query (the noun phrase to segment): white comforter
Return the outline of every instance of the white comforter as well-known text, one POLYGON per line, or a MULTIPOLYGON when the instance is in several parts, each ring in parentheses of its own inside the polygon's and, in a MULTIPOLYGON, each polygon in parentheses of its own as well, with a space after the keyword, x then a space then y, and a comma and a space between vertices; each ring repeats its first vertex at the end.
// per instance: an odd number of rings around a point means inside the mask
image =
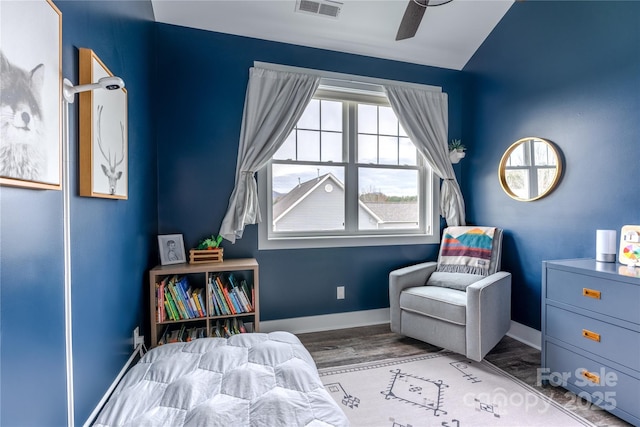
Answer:
POLYGON ((346 416, 323 387, 313 360, 298 338, 288 332, 274 332, 268 334, 256 333, 235 335, 229 338, 205 338, 186 343, 166 344, 151 350, 127 373, 97 418, 94 426, 261 426, 345 426, 349 424, 346 416))

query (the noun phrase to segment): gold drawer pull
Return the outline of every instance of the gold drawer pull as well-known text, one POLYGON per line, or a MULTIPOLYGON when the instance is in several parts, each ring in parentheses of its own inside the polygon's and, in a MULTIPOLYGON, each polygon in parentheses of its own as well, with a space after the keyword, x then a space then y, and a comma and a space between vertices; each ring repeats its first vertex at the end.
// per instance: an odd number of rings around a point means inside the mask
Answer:
POLYGON ((600 377, 596 374, 590 372, 586 370, 584 370, 581 372, 582 376, 583 376, 590 381, 596 384, 600 384, 600 377))
POLYGON ((600 342, 601 338, 600 339, 600 334, 584 329, 582 331, 582 336, 588 339, 598 342, 600 342))
POLYGON ((601 299, 601 292, 599 291, 587 288, 583 288, 583 292, 582 294, 583 296, 592 298, 597 299, 601 299))

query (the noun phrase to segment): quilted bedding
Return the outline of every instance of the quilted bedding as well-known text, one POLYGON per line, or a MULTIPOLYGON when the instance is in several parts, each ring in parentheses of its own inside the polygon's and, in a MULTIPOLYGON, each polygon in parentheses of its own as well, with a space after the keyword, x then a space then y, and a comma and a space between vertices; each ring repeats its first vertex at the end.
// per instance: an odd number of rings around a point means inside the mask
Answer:
POLYGON ((347 426, 349 422, 343 412, 324 388, 320 379, 313 359, 297 337, 287 332, 274 332, 269 334, 259 333, 240 334, 227 338, 204 338, 185 343, 166 344, 151 350, 126 374, 96 419, 95 426, 291 426, 347 426))

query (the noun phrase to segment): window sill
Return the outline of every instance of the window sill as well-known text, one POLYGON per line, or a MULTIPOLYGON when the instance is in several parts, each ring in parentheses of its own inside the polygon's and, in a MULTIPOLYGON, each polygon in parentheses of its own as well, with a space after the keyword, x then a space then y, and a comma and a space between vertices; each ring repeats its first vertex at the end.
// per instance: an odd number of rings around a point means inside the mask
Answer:
POLYGON ((299 249, 347 247, 382 246, 405 245, 428 244, 437 244, 441 241, 438 235, 427 235, 423 234, 407 235, 364 236, 316 237, 311 238, 307 237, 291 238, 268 238, 259 233, 258 248, 260 250, 299 249))

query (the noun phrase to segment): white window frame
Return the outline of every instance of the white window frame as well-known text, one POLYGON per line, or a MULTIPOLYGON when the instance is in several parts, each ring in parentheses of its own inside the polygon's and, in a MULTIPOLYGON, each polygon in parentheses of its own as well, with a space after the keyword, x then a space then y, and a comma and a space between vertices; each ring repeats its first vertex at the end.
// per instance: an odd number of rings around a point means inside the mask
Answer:
MULTIPOLYGON (((258 172, 258 185, 259 205, 262 216, 262 222, 258 224, 258 250, 265 250, 343 247, 430 244, 440 242, 439 187, 439 178, 432 172, 430 167, 426 164, 426 175, 424 179, 423 188, 425 193, 418 199, 425 205, 421 208, 425 213, 425 231, 405 231, 397 233, 362 233, 347 235, 333 235, 321 236, 309 234, 304 236, 295 237, 289 236, 283 237, 270 235, 270 226, 272 222, 272 210, 268 208, 269 196, 272 192, 271 162, 258 172)), ((386 98, 382 84, 392 84, 396 86, 409 86, 441 92, 441 88, 402 82, 383 80, 343 74, 319 71, 259 62, 255 62, 255 67, 268 68, 281 71, 289 71, 320 75, 321 79, 319 91, 325 88, 345 91, 345 100, 363 101, 365 97, 386 98)))

